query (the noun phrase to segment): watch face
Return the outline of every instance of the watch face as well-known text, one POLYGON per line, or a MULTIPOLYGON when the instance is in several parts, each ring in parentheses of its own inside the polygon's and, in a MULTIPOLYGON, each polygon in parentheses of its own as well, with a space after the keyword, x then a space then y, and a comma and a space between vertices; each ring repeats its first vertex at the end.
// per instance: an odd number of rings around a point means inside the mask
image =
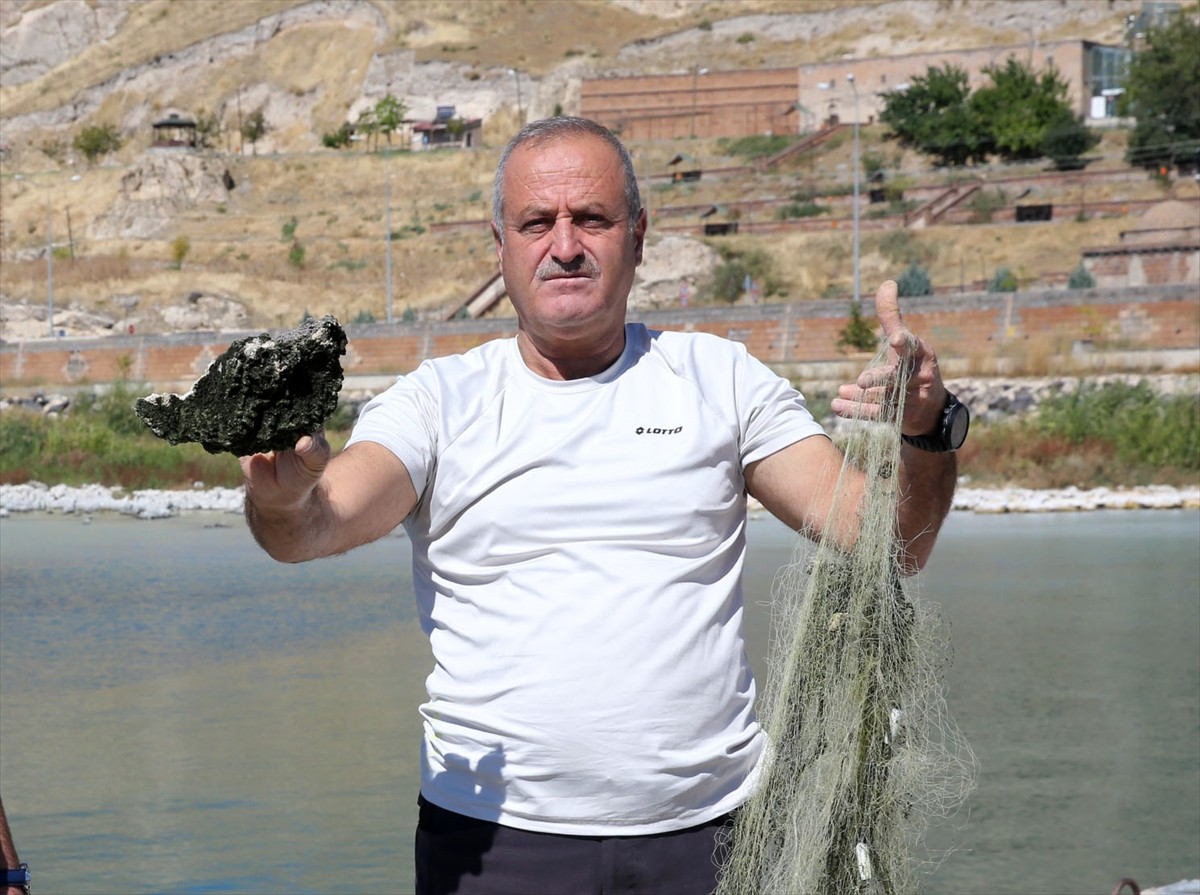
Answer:
POLYGON ((957 404, 952 411, 949 423, 949 441, 951 450, 956 450, 962 446, 967 436, 970 422, 969 413, 965 405, 957 404))

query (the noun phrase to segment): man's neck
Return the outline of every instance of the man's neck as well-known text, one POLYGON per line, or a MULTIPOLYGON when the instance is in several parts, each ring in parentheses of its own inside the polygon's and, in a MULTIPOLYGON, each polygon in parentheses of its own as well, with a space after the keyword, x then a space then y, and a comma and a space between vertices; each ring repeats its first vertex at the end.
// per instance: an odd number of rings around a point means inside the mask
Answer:
POLYGON ((625 346, 625 331, 623 326, 612 340, 603 345, 584 350, 571 346, 567 349, 538 346, 525 330, 518 330, 517 345, 523 361, 532 372, 546 379, 562 381, 585 378, 597 375, 610 367, 621 355, 625 346))

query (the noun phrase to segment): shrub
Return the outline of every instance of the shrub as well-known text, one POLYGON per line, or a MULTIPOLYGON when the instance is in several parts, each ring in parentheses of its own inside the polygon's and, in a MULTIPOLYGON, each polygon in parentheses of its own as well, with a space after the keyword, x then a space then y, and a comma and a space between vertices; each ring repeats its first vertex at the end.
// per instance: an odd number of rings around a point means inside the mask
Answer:
POLYGON ((851 302, 848 321, 846 325, 840 332, 837 345, 845 353, 851 350, 860 351, 874 351, 878 344, 878 338, 874 327, 862 315, 860 302, 851 302))
POLYGON ((94 163, 97 158, 120 148, 122 140, 116 126, 108 124, 85 126, 75 137, 72 144, 76 150, 82 153, 90 164, 94 163))
POLYGON ((998 269, 989 283, 987 287, 987 292, 1014 292, 1018 291, 1019 285, 1018 281, 1014 273, 1006 266, 998 269))
POLYGON ((925 296, 933 294, 933 287, 927 270, 914 262, 897 278, 898 294, 901 297, 925 296))
POLYGON ((1067 286, 1071 289, 1087 289, 1095 287, 1096 283, 1094 278, 1081 261, 1070 275, 1067 286))
POLYGON ((171 254, 173 266, 177 269, 181 269, 184 260, 190 251, 190 239, 185 235, 180 234, 172 241, 171 248, 171 254))
POLYGON ((734 303, 743 295, 747 278, 758 283, 763 296, 773 295, 778 291, 779 285, 772 273, 770 258, 760 250, 753 250, 742 253, 726 250, 724 262, 715 268, 709 280, 699 291, 701 299, 706 300, 734 303))
POLYGON ((969 205, 973 212, 972 222, 979 223, 991 222, 994 212, 1004 207, 1007 203, 1007 195, 1001 187, 994 190, 979 190, 971 198, 969 205))
POLYGON ((811 202, 793 202, 779 208, 777 214, 778 219, 783 220, 811 217, 830 212, 830 207, 811 202))
POLYGON ((303 244, 297 240, 292 243, 288 253, 288 262, 298 269, 303 269, 305 266, 306 250, 303 244))
POLYGON ((336 131, 326 132, 322 135, 322 145, 328 148, 337 149, 344 148, 350 144, 353 131, 353 126, 348 122, 344 122, 336 131))
POLYGON ((718 141, 718 146, 723 153, 732 156, 743 156, 751 158, 761 156, 770 155, 787 147, 793 141, 790 136, 781 134, 773 135, 764 135, 758 134, 733 139, 723 138, 718 141))
POLYGON ((1133 385, 1117 382, 1103 384, 1081 383, 1074 391, 1062 393, 1041 402, 1035 424, 1043 434, 1061 436, 1075 445, 1095 439, 1111 443, 1122 463, 1193 470, 1200 470, 1200 395, 1159 395, 1145 381, 1133 385))

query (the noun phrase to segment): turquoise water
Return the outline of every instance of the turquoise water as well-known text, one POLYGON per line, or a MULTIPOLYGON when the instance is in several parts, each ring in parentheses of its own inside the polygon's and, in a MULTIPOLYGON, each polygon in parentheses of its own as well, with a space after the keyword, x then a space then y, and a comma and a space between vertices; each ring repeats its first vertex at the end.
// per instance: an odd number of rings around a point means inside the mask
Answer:
MULTIPOLYGON (((410 892, 421 695, 431 660, 413 610, 406 541, 394 536, 344 557, 300 566, 279 566, 257 550, 237 516, 202 514, 166 521, 38 516, 0 520, 0 786, 22 857, 34 868, 41 892, 410 892)), ((923 597, 942 603, 956 652, 946 680, 952 712, 981 760, 979 784, 957 826, 933 838, 956 849, 924 884, 929 893, 1106 893, 1125 875, 1147 886, 1200 875, 1200 512, 1112 512, 1069 515, 952 517, 922 584, 923 597)), ((750 524, 748 639, 757 665, 767 641, 765 603, 773 577, 794 543, 784 527, 765 517, 750 524)))

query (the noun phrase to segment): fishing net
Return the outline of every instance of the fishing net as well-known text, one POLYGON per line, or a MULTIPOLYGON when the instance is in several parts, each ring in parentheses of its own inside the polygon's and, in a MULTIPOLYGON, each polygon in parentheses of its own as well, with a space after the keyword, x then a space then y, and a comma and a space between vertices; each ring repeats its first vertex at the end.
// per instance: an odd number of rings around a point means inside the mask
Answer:
POLYGON ((968 795, 975 777, 975 757, 947 713, 942 686, 950 655, 949 640, 936 607, 917 598, 916 579, 901 577, 895 521, 898 501, 899 423, 903 407, 895 406, 891 418, 876 422, 854 421, 838 439, 846 455, 838 485, 852 464, 865 472, 869 486, 860 510, 860 533, 851 549, 800 538, 790 564, 782 569, 774 584, 772 630, 766 686, 760 711, 769 739, 769 754, 753 797, 738 813, 718 895, 877 895, 916 892, 919 875, 940 860, 923 839, 931 821, 952 816, 968 795))

